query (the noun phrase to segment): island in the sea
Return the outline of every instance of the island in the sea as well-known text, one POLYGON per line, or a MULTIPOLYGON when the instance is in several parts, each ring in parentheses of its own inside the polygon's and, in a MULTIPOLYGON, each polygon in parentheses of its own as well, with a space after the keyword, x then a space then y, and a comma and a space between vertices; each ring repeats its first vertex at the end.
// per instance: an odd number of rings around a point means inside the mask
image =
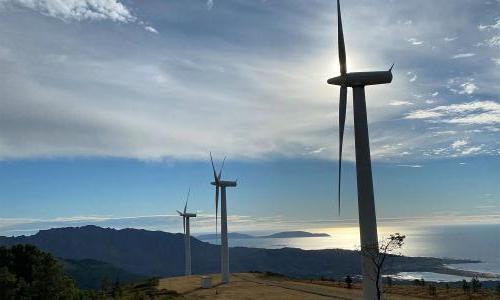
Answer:
MULTIPOLYGON (((232 233, 228 233, 228 237, 231 239, 247 239, 268 238, 293 238, 316 237, 330 237, 330 235, 325 233, 314 233, 303 231, 285 231, 263 236, 255 236, 253 235, 234 232, 232 233)), ((206 234, 197 236, 198 239, 203 240, 210 240, 218 238, 219 235, 213 234, 206 234)))

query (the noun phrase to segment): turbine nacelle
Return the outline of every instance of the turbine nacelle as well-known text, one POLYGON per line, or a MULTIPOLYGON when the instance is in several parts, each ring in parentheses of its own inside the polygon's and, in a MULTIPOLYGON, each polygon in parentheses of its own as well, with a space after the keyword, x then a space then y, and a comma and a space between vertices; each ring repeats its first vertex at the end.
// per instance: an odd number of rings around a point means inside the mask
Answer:
POLYGON ((392 67, 387 71, 361 72, 353 72, 342 75, 332 78, 328 79, 327 83, 333 85, 343 86, 348 87, 358 87, 363 86, 383 84, 387 84, 391 82, 393 77, 392 72, 392 67))
POLYGON ((179 215, 180 216, 188 218, 193 217, 197 217, 197 214, 195 213, 186 213, 188 212, 184 213, 179 211, 177 211, 179 215))
POLYGON ((237 185, 237 181, 229 181, 219 180, 218 183, 214 181, 210 183, 212 184, 211 185, 222 187, 236 187, 237 185))

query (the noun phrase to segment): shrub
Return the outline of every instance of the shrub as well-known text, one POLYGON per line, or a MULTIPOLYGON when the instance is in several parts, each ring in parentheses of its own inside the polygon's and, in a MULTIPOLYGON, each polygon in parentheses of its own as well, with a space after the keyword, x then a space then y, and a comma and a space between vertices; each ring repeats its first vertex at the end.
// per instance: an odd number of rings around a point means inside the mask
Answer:
POLYGON ((352 288, 352 282, 353 282, 351 277, 348 274, 345 278, 345 280, 344 280, 347 285, 348 290, 349 289, 352 288))
POLYGON ((435 285, 429 285, 428 288, 429 295, 433 296, 437 295, 436 294, 437 289, 435 285))

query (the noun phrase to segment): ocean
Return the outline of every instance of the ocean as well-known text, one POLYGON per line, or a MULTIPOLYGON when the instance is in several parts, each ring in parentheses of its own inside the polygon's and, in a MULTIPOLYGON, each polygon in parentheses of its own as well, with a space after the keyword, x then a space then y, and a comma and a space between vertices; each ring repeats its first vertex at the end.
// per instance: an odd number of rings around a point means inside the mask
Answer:
MULTIPOLYGON (((402 255, 413 256, 468 259, 482 261, 478 263, 455 264, 448 267, 465 270, 500 275, 500 224, 476 224, 472 225, 419 225, 379 226, 379 238, 386 237, 392 233, 398 232, 407 236, 402 251, 402 255)), ((359 248, 359 232, 357 227, 340 227, 336 228, 326 228, 304 229, 304 231, 328 233, 331 237, 293 238, 271 238, 229 239, 230 246, 241 246, 273 249, 287 247, 301 248, 307 250, 337 248, 354 250, 359 248)), ((407 272, 398 274, 400 278, 423 278, 429 281, 445 281, 451 279, 450 275, 425 272, 407 272)), ((215 243, 215 240, 204 240, 208 242, 215 243)))

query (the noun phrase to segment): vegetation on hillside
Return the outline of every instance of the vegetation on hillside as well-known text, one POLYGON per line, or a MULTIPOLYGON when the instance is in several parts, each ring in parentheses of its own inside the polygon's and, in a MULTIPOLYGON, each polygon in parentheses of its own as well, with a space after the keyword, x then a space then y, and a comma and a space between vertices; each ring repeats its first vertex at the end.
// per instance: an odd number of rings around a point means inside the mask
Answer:
POLYGON ((80 292, 72 279, 64 274, 61 266, 50 254, 40 251, 36 247, 29 245, 16 245, 10 248, 0 247, 0 299, 55 299, 79 299, 80 292))
MULTIPOLYGON (((147 299, 170 299, 178 294, 174 292, 166 290, 158 290, 158 279, 148 279, 133 283, 122 284, 118 279, 111 281, 105 275, 110 268, 114 271, 109 265, 94 261, 72 261, 72 268, 79 267, 78 272, 88 272, 93 276, 104 276, 98 288, 90 290, 82 290, 77 287, 73 279, 66 275, 63 269, 63 264, 54 258, 51 254, 41 251, 32 245, 19 244, 11 247, 0 247, 0 300, 30 299, 37 300, 56 300, 87 299, 92 300, 115 299, 125 300, 132 299, 136 300, 147 299)), ((87 279, 89 274, 79 274, 87 279)))

